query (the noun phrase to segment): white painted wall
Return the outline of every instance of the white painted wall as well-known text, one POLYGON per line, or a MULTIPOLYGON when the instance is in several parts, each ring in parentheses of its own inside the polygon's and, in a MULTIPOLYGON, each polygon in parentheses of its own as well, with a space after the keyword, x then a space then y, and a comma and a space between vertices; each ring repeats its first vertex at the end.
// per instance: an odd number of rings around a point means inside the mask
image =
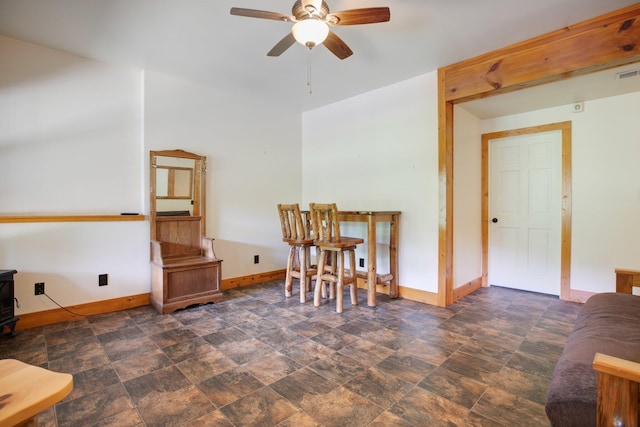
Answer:
MULTIPOLYGON (((0 196, 3 213, 99 213, 139 212, 141 207, 140 163, 140 71, 110 66, 20 41, 0 36, 0 196)), ((64 306, 148 292, 148 224, 144 222, 100 222, 90 223, 0 224, 0 269, 16 269, 16 296, 20 303, 18 314, 56 308, 54 304, 43 296, 34 296, 34 283, 44 281, 46 293, 64 306), (98 288, 98 274, 109 273, 109 286, 98 288)))
POLYGON ((34 282, 45 282, 45 293, 64 307, 149 292, 149 242, 148 222, 132 222, 37 223, 33 224, 0 224, 0 264, 3 269, 15 269, 19 272, 15 277, 15 294, 21 306, 15 310, 17 315, 57 308, 55 304, 44 296, 34 296, 34 282), (109 286, 98 287, 98 274, 108 273, 109 286))
MULTIPOLYGON (((437 128, 437 72, 433 72, 302 114, 302 123, 302 206, 307 207, 309 202, 327 203, 336 202, 340 210, 402 210, 399 229, 399 282, 401 286, 433 292, 437 292, 438 265, 438 151, 437 128)), ((378 272, 388 270, 388 252, 382 242, 388 241, 388 228, 378 230, 379 241, 378 272)), ((366 227, 346 224, 340 228, 343 234, 366 237, 366 227)), ((366 259, 366 243, 358 248, 357 257, 366 259)))
POLYGON ((453 219, 453 284, 454 288, 465 284, 481 277, 482 247, 481 220, 481 142, 480 120, 460 107, 454 105, 454 174, 453 185, 454 197, 453 204, 454 208, 453 219))
POLYGON ((615 268, 640 269, 640 184, 640 120, 640 91, 625 95, 586 102, 583 113, 573 113, 571 105, 482 121, 482 133, 512 129, 563 121, 572 121, 572 179, 573 183, 571 285, 572 289, 596 292, 615 291, 615 277, 614 272, 615 268))
POLYGON ((4 212, 139 212, 141 189, 136 183, 139 179, 140 152, 138 146, 140 130, 140 71, 111 66, 6 37, 0 36, 0 127, 1 162, 3 178, 0 183, 4 212))
MULTIPOLYGON (((0 36, 0 194, 2 214, 21 213, 101 213, 138 212, 148 214, 148 172, 149 150, 180 148, 207 156, 209 169, 207 180, 207 233, 216 239, 216 252, 223 260, 223 279, 284 268, 288 246, 281 241, 276 203, 301 199, 300 115, 263 105, 166 76, 107 65, 28 43, 0 36), (254 254, 260 255, 260 264, 253 265, 254 254)), ((0 269, 16 268, 16 295, 21 303, 17 315, 58 307, 45 297, 33 295, 33 283, 43 281, 48 294, 63 306, 73 305, 149 292, 149 221, 129 222, 0 224, 0 269), (109 286, 98 288, 98 274, 109 273, 109 286)))
POLYGON ((156 73, 145 72, 145 154, 151 150, 180 149, 207 156, 208 166, 207 183, 207 234, 215 239, 216 255, 224 260, 222 267, 223 279, 282 269, 286 266, 287 245, 283 244, 276 204, 300 200, 301 194, 301 149, 300 144, 301 126, 299 114, 254 102, 235 95, 156 73), (254 255, 260 255, 260 264, 253 264, 254 255))

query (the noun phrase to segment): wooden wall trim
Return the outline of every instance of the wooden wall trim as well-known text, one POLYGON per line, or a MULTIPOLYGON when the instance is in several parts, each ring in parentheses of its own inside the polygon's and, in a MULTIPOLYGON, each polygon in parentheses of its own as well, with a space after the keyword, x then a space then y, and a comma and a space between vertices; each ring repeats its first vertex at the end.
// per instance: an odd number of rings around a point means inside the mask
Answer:
POLYGON ((144 221, 147 216, 140 214, 131 215, 109 214, 77 214, 31 215, 17 215, 0 215, 0 223, 31 223, 54 222, 103 222, 126 221, 144 221))
POLYGON ((595 292, 585 291, 579 290, 575 290, 571 289, 568 298, 564 299, 567 301, 580 303, 584 303, 592 296, 596 294, 595 292))
POLYGON ((485 287, 489 286, 488 277, 488 261, 489 255, 488 251, 489 231, 489 200, 488 196, 489 180, 489 162, 488 139, 484 134, 481 141, 481 240, 482 244, 481 265, 481 274, 482 286, 485 287))
MULTIPOLYGON (((451 276, 453 269, 453 119, 453 104, 460 102, 512 91, 578 75, 640 61, 640 3, 596 18, 442 68, 438 70, 438 110, 439 188, 439 216, 438 305, 449 305, 454 302, 451 276)), ((572 291, 570 297, 584 298, 584 293, 572 291)))
MULTIPOLYGON (((76 320, 86 316, 114 312, 149 305, 150 293, 135 295, 65 307, 69 310, 81 316, 76 316, 61 308, 31 313, 18 314, 19 320, 16 325, 16 330, 21 330, 53 324, 72 320, 76 320)), ((222 280, 221 289, 231 289, 240 287, 253 285, 272 280, 285 279, 286 269, 229 279, 222 280)))
POLYGON ((22 314, 17 314, 20 320, 16 323, 16 330, 22 330, 61 322, 80 319, 85 316, 100 314, 124 310, 146 305, 149 305, 149 293, 142 294, 100 301, 65 307, 74 313, 80 314, 82 316, 76 316, 61 308, 37 312, 22 314))
POLYGON ((453 284, 452 280, 453 272, 453 151, 453 103, 445 100, 444 91, 446 79, 446 71, 441 68, 438 72, 438 99, 439 105, 438 114, 439 132, 438 161, 439 198, 438 233, 438 245, 439 249, 438 268, 438 284, 437 305, 444 307, 453 303, 453 284))
POLYGON ((560 300, 569 300, 574 291, 571 288, 571 265, 572 243, 572 133, 571 122, 564 122, 569 126, 562 128, 562 185, 562 203, 561 207, 562 211, 561 226, 561 285, 560 300))
POLYGON ((273 280, 284 279, 286 275, 286 269, 281 269, 283 270, 278 270, 251 275, 227 279, 223 279, 221 283, 221 290, 227 290, 252 285, 269 281, 273 280))
POLYGON ((477 278, 457 287, 453 290, 453 294, 454 302, 459 300, 481 288, 483 284, 483 280, 482 276, 477 278))
POLYGON ((399 286, 398 289, 399 293, 399 297, 409 300, 413 301, 427 304, 432 305, 438 305, 438 294, 432 292, 399 286))
POLYGON ((640 3, 627 8, 571 26, 446 67, 447 73, 445 92, 447 101, 469 100, 492 94, 503 93, 552 81, 635 62, 640 61, 640 3))

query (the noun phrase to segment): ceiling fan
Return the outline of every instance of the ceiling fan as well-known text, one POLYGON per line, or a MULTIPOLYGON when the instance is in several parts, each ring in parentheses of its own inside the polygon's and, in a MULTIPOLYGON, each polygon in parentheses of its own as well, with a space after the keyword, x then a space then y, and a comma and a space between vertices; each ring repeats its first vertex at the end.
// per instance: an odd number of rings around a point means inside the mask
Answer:
POLYGON ((330 27, 345 25, 356 25, 387 22, 390 20, 390 9, 386 7, 377 7, 354 9, 331 13, 326 2, 322 0, 296 0, 292 8, 292 16, 275 12, 232 7, 230 11, 231 15, 282 21, 295 23, 290 32, 267 53, 268 56, 279 56, 297 41, 310 49, 320 44, 324 44, 332 53, 342 60, 352 55, 352 51, 343 40, 330 30, 330 27))

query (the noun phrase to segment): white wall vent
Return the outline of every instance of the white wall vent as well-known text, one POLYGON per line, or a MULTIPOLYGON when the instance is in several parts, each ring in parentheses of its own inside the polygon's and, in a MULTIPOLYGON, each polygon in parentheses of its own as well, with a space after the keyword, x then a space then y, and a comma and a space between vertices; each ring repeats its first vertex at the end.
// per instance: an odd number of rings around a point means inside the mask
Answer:
POLYGON ((616 73, 616 79, 620 80, 623 79, 640 76, 640 69, 636 69, 634 70, 626 71, 624 72, 616 73))

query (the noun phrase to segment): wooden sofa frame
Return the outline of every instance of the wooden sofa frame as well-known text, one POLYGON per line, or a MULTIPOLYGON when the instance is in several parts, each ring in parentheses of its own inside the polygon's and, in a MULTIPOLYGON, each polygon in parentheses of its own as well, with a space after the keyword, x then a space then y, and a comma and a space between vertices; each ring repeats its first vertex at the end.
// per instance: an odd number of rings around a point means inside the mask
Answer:
MULTIPOLYGON (((638 403, 640 379, 640 364, 626 360, 602 354, 597 352, 594 358, 593 367, 598 373, 597 402, 597 427, 622 425, 628 427, 638 427, 638 403)), ((616 270, 616 292, 632 293, 633 285, 640 283, 640 271, 626 270, 616 270)))

